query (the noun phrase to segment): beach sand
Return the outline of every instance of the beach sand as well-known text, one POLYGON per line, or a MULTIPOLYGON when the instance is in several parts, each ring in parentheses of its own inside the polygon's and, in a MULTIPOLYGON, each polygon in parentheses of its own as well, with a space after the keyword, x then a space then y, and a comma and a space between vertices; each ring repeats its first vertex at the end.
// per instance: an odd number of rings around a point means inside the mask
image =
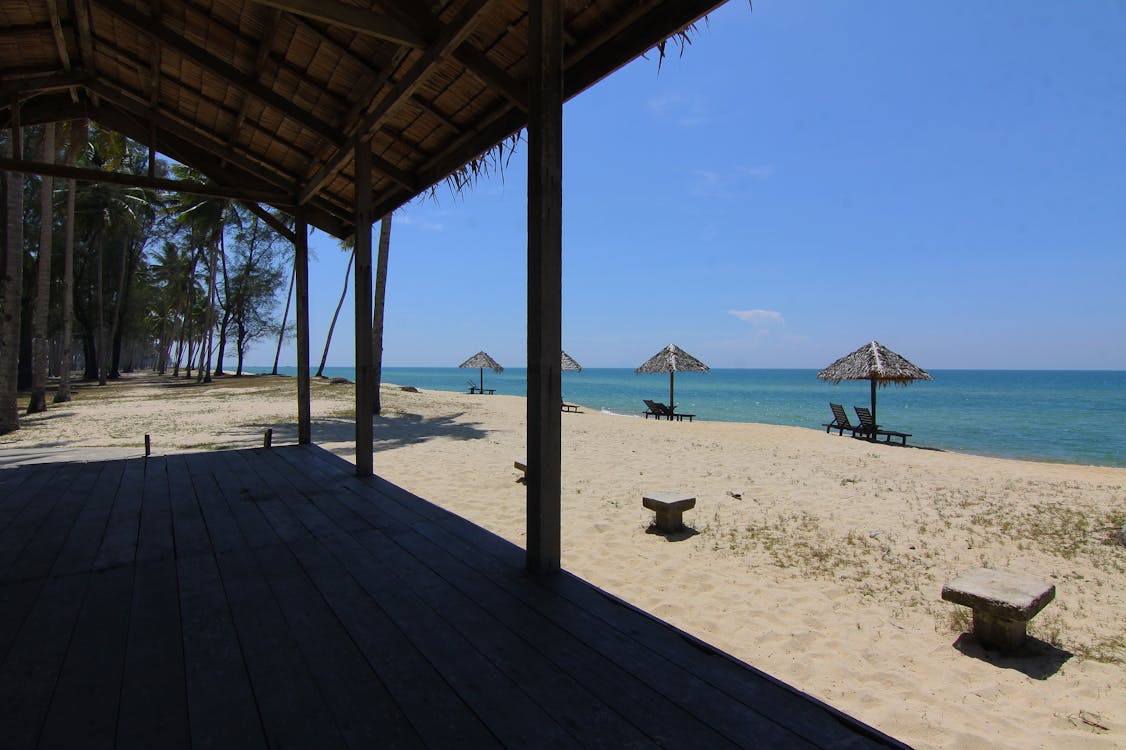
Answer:
MULTIPOLYGON (((864 442, 810 428, 711 422, 664 422, 600 413, 584 407, 580 414, 563 414, 563 566, 569 571, 909 744, 922 748, 1126 748, 1126 548, 1117 543, 1126 514, 1126 470, 1006 460, 864 442), (969 635, 969 610, 940 600, 942 583, 961 571, 980 566, 1003 568, 1054 582, 1057 599, 1029 624, 1034 655, 1006 658, 983 652, 969 635), (697 497, 697 507, 684 515, 689 531, 671 538, 649 531, 653 513, 641 507, 643 492, 683 489, 697 497)), ((264 428, 273 427, 275 443, 295 442, 295 380, 262 376, 220 379, 210 386, 135 375, 104 389, 83 385, 75 401, 22 420, 23 430, 0 438, 0 467, 61 452, 66 459, 96 447, 90 457, 143 454, 144 434, 151 434, 154 453, 260 445, 264 428)), ((375 419, 375 470, 381 476, 523 546, 525 490, 512 463, 524 460, 524 398, 427 391, 413 393, 384 385, 384 414, 375 419)), ((353 386, 313 381, 313 441, 353 461, 353 386)))

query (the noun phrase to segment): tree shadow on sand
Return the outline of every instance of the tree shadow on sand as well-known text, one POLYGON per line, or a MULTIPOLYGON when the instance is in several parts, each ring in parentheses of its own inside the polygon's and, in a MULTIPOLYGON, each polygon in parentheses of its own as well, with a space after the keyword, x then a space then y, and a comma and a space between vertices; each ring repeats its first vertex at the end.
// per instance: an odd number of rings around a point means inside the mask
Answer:
POLYGON ((971 633, 962 633, 952 645, 963 654, 980 660, 999 668, 1012 669, 1034 679, 1045 680, 1057 673, 1074 654, 1028 635, 1021 652, 1013 655, 1006 655, 999 652, 986 650, 971 633))
MULTIPOLYGON (((457 422, 463 413, 426 417, 416 414, 405 413, 373 418, 374 447, 376 451, 396 448, 425 442, 439 438, 458 440, 477 440, 485 438, 489 431, 483 428, 479 422, 457 422)), ((347 443, 355 441, 355 424, 351 418, 326 417, 312 420, 312 440, 317 443, 347 443)), ((274 424, 259 423, 247 426, 247 434, 262 434, 266 428, 273 428, 273 440, 278 443, 297 442, 297 427, 296 423, 274 424)))

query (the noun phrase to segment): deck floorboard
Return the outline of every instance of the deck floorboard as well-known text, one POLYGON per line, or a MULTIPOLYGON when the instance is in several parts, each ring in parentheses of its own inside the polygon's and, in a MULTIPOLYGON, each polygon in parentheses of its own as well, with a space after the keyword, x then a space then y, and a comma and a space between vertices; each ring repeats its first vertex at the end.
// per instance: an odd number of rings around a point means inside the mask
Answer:
POLYGON ((539 579, 525 572, 520 548, 378 477, 357 479, 352 465, 315 446, 284 447, 0 469, 0 736, 4 747, 233 748, 278 747, 701 747, 872 748, 905 746, 566 573, 539 579))

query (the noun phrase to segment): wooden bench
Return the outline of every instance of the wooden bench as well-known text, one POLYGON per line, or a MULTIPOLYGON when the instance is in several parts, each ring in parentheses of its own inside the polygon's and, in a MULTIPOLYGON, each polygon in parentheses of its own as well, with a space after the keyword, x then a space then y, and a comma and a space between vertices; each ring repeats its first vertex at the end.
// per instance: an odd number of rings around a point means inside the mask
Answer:
POLYGON ((561 411, 566 412, 579 413, 579 405, 562 402, 561 405, 561 411))
POLYGON ((680 492, 651 492, 643 496, 643 507, 655 511, 656 516, 655 523, 658 530, 668 533, 680 531, 684 528, 682 518, 684 511, 694 508, 696 501, 696 497, 680 492))
POLYGON ((970 607, 973 611, 973 633, 980 644, 987 649, 1011 653, 1019 651, 1025 640, 1027 623, 1055 598, 1054 584, 1020 574, 984 568, 977 568, 962 573, 944 585, 941 595, 943 600, 970 607))

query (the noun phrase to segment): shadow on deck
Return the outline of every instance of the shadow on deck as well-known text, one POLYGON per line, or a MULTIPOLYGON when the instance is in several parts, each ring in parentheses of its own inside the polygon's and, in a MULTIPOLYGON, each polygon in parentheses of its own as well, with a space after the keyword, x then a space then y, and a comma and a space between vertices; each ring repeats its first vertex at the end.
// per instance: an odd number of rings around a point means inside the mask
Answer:
POLYGON ((379 478, 357 480, 351 465, 315 446, 291 446, 85 463, 39 464, 0 471, 0 731, 4 747, 468 747, 510 746, 861 748, 903 745, 568 574, 538 579, 523 572, 523 550, 379 478))

